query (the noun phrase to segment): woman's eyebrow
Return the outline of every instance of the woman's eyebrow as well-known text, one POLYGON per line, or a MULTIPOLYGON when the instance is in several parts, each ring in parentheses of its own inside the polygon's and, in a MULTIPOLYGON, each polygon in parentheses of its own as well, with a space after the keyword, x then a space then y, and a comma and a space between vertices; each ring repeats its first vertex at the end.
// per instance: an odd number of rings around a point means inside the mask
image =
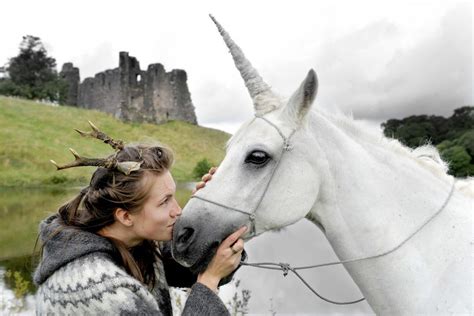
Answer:
POLYGON ((173 194, 171 193, 169 193, 165 195, 158 200, 161 201, 168 199, 166 198, 169 198, 173 196, 173 194))

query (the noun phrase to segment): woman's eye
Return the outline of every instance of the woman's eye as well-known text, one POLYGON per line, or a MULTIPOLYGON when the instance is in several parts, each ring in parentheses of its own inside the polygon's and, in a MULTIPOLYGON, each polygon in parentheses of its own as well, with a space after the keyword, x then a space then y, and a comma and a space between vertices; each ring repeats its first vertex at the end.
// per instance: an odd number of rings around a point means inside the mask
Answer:
POLYGON ((252 152, 246 157, 245 162, 246 163, 250 163, 259 166, 261 166, 267 163, 270 159, 270 157, 266 152, 260 151, 257 150, 252 152))

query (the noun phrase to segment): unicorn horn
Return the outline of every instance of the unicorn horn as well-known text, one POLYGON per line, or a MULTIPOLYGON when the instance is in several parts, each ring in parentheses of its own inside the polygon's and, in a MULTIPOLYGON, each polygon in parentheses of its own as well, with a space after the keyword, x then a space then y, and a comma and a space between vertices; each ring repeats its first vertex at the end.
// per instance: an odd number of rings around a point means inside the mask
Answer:
POLYGON ((255 110, 257 114, 263 114, 271 111, 277 108, 280 104, 280 99, 272 91, 269 85, 266 84, 256 70, 246 58, 239 46, 234 42, 230 36, 215 18, 211 15, 209 15, 212 20, 215 24, 225 43, 229 49, 235 64, 241 75, 252 99, 254 104, 255 110))

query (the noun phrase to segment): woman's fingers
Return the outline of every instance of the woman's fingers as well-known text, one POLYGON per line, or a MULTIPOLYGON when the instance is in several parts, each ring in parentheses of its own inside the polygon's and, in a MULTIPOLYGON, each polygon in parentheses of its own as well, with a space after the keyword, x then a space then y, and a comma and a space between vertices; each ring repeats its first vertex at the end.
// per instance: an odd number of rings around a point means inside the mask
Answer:
POLYGON ((198 182, 196 185, 195 189, 193 189, 192 194, 196 193, 199 190, 205 187, 206 183, 207 182, 212 179, 212 175, 216 172, 217 168, 218 167, 211 167, 207 174, 203 175, 201 179, 203 181, 198 182))
POLYGON ((211 167, 208 172, 209 173, 205 174, 202 178, 202 181, 207 182, 212 179, 212 177, 215 173, 217 169, 217 167, 211 167))
POLYGON ((211 167, 209 171, 209 174, 213 175, 217 170, 217 167, 211 167))
POLYGON ((196 184, 196 189, 198 190, 204 187, 205 187, 205 182, 201 181, 196 184))
POLYGON ((201 181, 202 182, 198 182, 196 185, 195 189, 193 189, 192 194, 193 194, 198 190, 203 188, 204 186, 205 188, 205 182, 201 181))
POLYGON ((243 239, 239 239, 230 247, 232 251, 234 254, 238 254, 242 252, 244 249, 244 243, 243 239))
POLYGON ((221 243, 221 247, 226 248, 228 248, 232 246, 247 230, 247 226, 243 226, 235 232, 230 235, 221 243))
POLYGON ((227 237, 221 244, 205 271, 199 275, 198 280, 205 283, 206 279, 211 280, 210 284, 210 288, 217 288, 217 284, 219 280, 228 275, 238 267, 241 261, 241 258, 244 247, 244 241, 240 238, 246 231, 248 227, 244 226, 239 229, 227 237))

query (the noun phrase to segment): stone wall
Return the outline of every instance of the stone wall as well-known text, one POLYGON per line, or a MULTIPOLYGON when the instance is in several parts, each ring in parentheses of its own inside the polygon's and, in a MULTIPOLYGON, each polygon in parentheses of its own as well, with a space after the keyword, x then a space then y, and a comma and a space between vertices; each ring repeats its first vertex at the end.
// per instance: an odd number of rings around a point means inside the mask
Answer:
POLYGON ((167 73, 162 64, 151 64, 145 72, 141 70, 138 60, 125 52, 121 52, 119 56, 119 67, 96 74, 94 78, 87 78, 79 84, 79 70, 68 63, 64 65, 60 75, 69 83, 68 103, 85 108, 98 110, 110 113, 116 117, 126 121, 148 122, 160 124, 172 120, 179 120, 197 124, 194 108, 187 84, 187 76, 184 70, 173 70, 167 73), (75 73, 75 69, 77 69, 77 77, 75 73))

